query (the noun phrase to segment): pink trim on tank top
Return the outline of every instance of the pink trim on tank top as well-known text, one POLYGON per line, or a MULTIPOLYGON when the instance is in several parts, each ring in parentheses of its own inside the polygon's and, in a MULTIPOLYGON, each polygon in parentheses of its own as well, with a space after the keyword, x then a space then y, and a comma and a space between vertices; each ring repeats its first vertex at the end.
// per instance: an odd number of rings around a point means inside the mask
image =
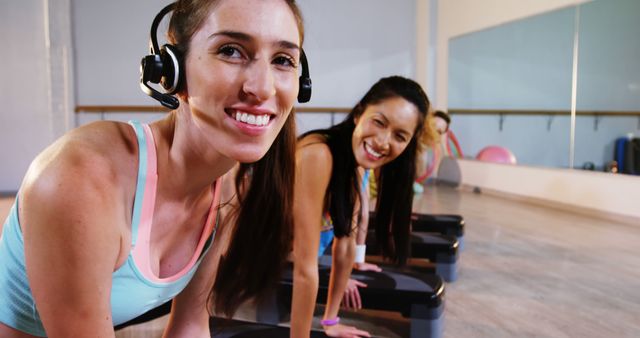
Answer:
POLYGON ((219 202, 221 177, 212 185, 213 199, 199 242, 193 255, 187 264, 175 275, 161 278, 152 271, 150 261, 150 242, 157 187, 157 158, 154 138, 151 130, 149 126, 145 124, 143 126, 146 137, 147 149, 147 169, 145 187, 140 220, 138 226, 138 235, 137 242, 132 251, 134 262, 145 278, 157 283, 169 283, 177 280, 188 273, 198 260, 208 238, 214 230, 217 205, 219 202))

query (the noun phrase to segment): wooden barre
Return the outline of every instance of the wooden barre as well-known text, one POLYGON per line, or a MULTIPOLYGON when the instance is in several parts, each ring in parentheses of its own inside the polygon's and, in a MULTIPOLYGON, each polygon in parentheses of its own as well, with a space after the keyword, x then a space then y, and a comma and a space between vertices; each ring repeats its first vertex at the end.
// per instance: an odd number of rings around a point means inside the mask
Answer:
MULTIPOLYGON (((566 110, 515 110, 493 109, 463 109, 449 108, 448 113, 452 115, 563 115, 570 116, 572 111, 566 110)), ((576 115, 587 116, 640 116, 640 111, 576 111, 576 115)))

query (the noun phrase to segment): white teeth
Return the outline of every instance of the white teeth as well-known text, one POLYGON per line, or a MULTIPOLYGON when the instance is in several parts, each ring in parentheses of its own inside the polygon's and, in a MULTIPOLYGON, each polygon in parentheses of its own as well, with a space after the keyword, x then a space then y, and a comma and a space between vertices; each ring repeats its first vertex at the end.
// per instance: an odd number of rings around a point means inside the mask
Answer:
POLYGON ((378 158, 379 158, 383 155, 382 154, 375 151, 366 143, 364 144, 366 151, 378 158))
POLYGON ((248 124, 257 125, 256 120, 256 116, 254 115, 249 115, 247 119, 247 122, 248 124))
POLYGON ((242 112, 236 112, 235 117, 236 121, 238 121, 249 124, 257 126, 264 126, 268 124, 270 119, 269 114, 259 115, 255 115, 242 112))

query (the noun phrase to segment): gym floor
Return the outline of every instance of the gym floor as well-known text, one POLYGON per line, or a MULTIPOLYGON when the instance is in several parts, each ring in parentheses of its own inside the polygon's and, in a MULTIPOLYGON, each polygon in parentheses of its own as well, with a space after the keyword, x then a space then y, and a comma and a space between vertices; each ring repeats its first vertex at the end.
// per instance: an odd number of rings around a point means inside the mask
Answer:
MULTIPOLYGON (((445 325, 444 337, 639 337, 640 332, 640 226, 637 221, 601 218, 565 210, 550 208, 496 196, 438 186, 430 188, 415 200, 414 210, 429 213, 455 213, 465 216, 465 249, 460 253, 458 281, 446 285, 445 325)), ((154 321, 127 328, 116 333, 117 338, 149 338, 161 336, 167 318, 160 318, 154 321)), ((403 323, 395 314, 367 313, 378 318, 357 324, 379 336, 395 337, 391 332, 380 327, 380 322, 403 323)), ((4 219, 13 200, 0 198, 0 216, 4 219)))

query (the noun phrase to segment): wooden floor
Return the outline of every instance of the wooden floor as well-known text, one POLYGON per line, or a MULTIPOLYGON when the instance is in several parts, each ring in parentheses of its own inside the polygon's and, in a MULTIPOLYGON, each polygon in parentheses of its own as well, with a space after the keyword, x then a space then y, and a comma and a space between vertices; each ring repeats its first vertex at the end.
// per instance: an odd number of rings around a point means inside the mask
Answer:
POLYGON ((429 212, 447 212, 463 214, 466 220, 465 248, 461 256, 459 280, 446 286, 445 337, 640 337, 640 222, 620 223, 486 195, 440 187, 426 192, 416 203, 415 209, 429 212))
MULTIPOLYGON (((534 205, 502 198, 444 187, 432 187, 415 201, 414 210, 432 213, 455 213, 463 215, 466 220, 465 248, 461 255, 458 281, 446 285, 445 326, 444 337, 640 337, 640 222, 623 223, 534 205)), ((160 337, 166 317, 156 321, 119 331, 116 337, 160 337)), ((0 215, 8 209, 6 200, 0 200, 0 215)))

